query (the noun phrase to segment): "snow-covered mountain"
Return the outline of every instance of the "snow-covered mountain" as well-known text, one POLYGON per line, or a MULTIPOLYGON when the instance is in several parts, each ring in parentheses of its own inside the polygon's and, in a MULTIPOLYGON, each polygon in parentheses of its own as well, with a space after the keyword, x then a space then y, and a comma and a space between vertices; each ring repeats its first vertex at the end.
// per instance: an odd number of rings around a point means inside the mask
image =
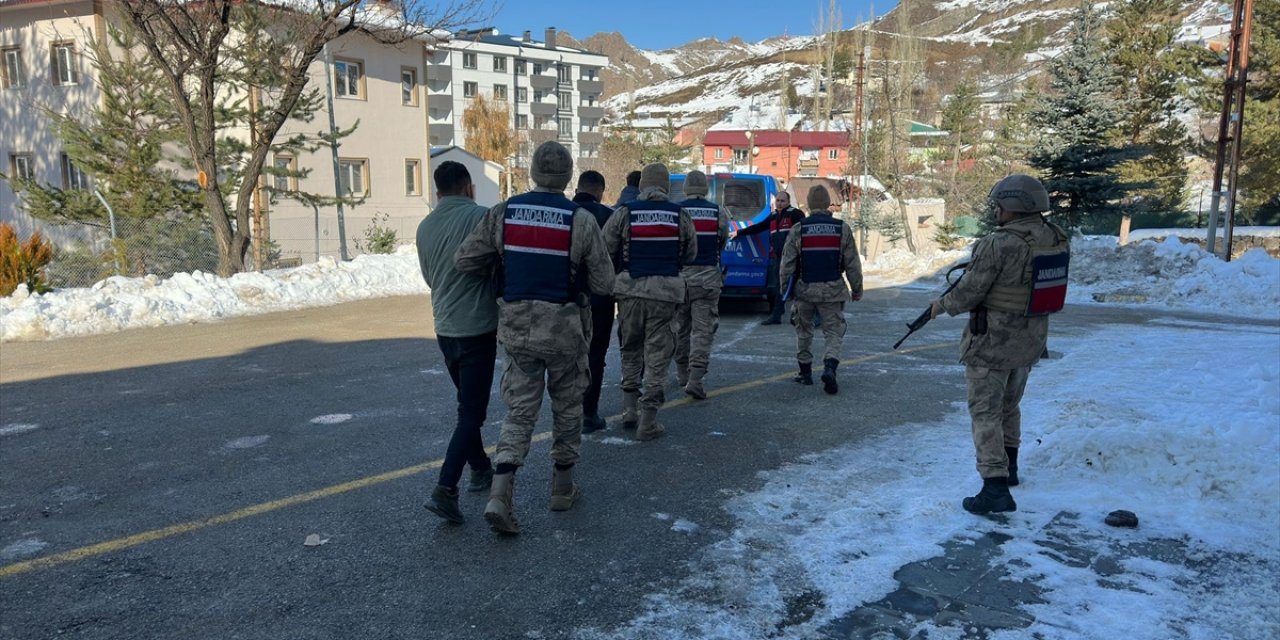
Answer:
MULTIPOLYGON (((701 118, 709 125, 717 121, 751 122, 755 126, 772 126, 780 120, 783 79, 795 86, 798 97, 812 96, 819 89, 812 80, 816 39, 810 36, 770 38, 757 43, 705 38, 671 49, 652 51, 632 47, 621 33, 599 33, 573 44, 611 56, 611 67, 604 74, 606 106, 618 115, 631 111, 653 117, 701 118)), ((1057 53, 1079 0, 949 0, 918 3, 905 1, 875 21, 839 33, 839 45, 855 53, 862 49, 865 32, 873 61, 883 59, 907 23, 924 60, 929 92, 945 96, 959 79, 970 74, 989 79, 1021 78, 1034 71, 1040 61, 1057 53)), ((1201 33, 1201 26, 1222 24, 1226 5, 1216 0, 1189 0, 1183 7, 1185 33, 1201 33)), ((848 87, 837 87, 837 111, 850 101, 848 87)), ((870 73, 876 73, 874 61, 870 73)))

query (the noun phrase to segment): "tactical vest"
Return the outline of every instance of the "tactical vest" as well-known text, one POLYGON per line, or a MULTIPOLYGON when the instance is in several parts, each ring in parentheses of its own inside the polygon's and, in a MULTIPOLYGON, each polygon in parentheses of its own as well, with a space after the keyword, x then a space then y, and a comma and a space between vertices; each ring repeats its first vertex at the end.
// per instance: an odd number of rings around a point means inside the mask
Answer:
POLYGON ((697 258, 690 264, 700 266, 718 266, 720 262, 721 249, 719 231, 719 208, 713 203, 702 198, 691 198, 678 204, 689 213, 696 231, 697 243, 697 258))
POLYGON ((993 285, 982 304, 987 308, 1023 315, 1027 317, 1047 315, 1060 311, 1064 307, 1068 280, 1069 253, 1068 234, 1061 228, 1046 221, 1055 234, 1053 244, 1048 246, 1036 245, 1031 232, 1000 227, 995 231, 1012 234, 1027 243, 1029 250, 1028 258, 1023 266, 1021 279, 1018 285, 993 285))
POLYGON ((667 201, 649 200, 636 200, 625 205, 629 210, 629 237, 625 268, 633 278, 652 276, 678 276, 680 268, 680 254, 679 205, 667 201))
POLYGON ((560 194, 540 192, 529 192, 509 199, 504 212, 503 243, 503 299, 508 302, 527 300, 539 300, 563 304, 575 300, 576 292, 572 280, 571 254, 573 215, 578 206, 560 194))
POLYGON ((807 283, 816 283, 837 281, 841 278, 840 265, 840 255, 842 236, 842 223, 828 215, 816 214, 805 218, 800 224, 800 279, 807 283))
POLYGON ((790 208, 780 211, 775 211, 774 216, 771 222, 771 234, 785 234, 789 233, 791 228, 794 224, 793 217, 789 212, 794 208, 790 208))

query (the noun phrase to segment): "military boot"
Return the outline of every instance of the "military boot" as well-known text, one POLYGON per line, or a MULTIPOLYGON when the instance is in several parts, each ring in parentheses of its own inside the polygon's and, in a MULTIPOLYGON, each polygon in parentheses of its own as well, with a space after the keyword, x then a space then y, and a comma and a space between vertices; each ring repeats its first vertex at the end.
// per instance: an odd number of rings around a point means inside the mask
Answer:
POLYGON ((601 417, 597 415, 584 415, 581 433, 583 434, 587 434, 606 429, 607 425, 606 421, 601 417))
POLYGON ((992 478, 984 478, 983 488, 976 496, 965 498, 961 504, 966 511, 977 514, 985 514, 993 512, 1010 512, 1018 510, 1016 504, 1009 491, 1006 477, 996 477, 992 478))
POLYGON ((465 523, 465 518, 458 505, 458 492, 456 488, 451 489, 441 485, 437 485, 430 496, 429 501, 424 505, 429 511, 451 523, 460 524, 465 523))
POLYGON ((466 492, 473 493, 480 493, 489 490, 492 485, 492 480, 495 472, 491 465, 489 468, 478 471, 474 469, 471 470, 470 481, 466 492))
POLYGON ((836 372, 838 365, 838 360, 831 358, 824 359, 824 370, 821 376, 821 380, 823 383, 825 392, 833 395, 838 393, 839 388, 836 376, 836 372))
POLYGON ((519 525, 513 510, 514 473, 504 473, 494 475, 489 499, 484 512, 485 519, 490 525, 492 530, 498 533, 513 535, 519 533, 519 525))
POLYGON ((578 487, 573 479, 573 466, 563 470, 554 466, 552 476, 552 483, 550 505, 551 511, 567 511, 572 507, 580 495, 578 487))
POLYGON ((798 363, 799 369, 799 373, 793 377, 793 381, 803 385, 809 386, 813 385, 812 372, 812 363, 798 363))
POLYGON ((665 428, 661 425, 657 423, 657 409, 642 409, 640 412, 640 418, 638 427, 635 438, 638 441, 646 441, 653 440, 662 436, 665 432, 665 428))
POLYGON ((707 395, 703 386, 702 380, 707 370, 700 368, 694 368, 690 370, 689 380, 684 387, 686 394, 697 400, 701 400, 706 399, 707 395))
POLYGON ((1011 487, 1019 485, 1018 470, 1018 447, 1005 447, 1005 451, 1008 459, 1008 478, 1007 485, 1011 487))
POLYGON ((761 325, 777 325, 781 324, 782 316, 785 310, 785 303, 779 299, 774 305, 772 309, 769 318, 761 322, 761 325))
POLYGON ((622 427, 626 430, 633 430, 637 428, 638 419, 637 406, 640 393, 637 391, 633 392, 624 392, 623 404, 622 427))

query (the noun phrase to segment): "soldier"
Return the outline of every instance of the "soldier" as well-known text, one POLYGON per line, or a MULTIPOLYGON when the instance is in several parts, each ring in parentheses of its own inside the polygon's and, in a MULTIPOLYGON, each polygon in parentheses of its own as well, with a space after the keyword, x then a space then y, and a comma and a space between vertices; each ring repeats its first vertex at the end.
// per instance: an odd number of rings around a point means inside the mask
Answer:
MULTIPOLYGON (((590 341, 589 358, 590 378, 583 402, 584 419, 582 433, 591 433, 606 428, 605 420, 598 415, 599 402, 606 357, 610 343, 615 313, 615 302, 612 295, 592 293, 591 298, 592 333, 590 341)), ((602 229, 614 210, 601 202, 606 186, 605 177, 597 171, 585 171, 578 178, 577 189, 573 201, 593 214, 598 224, 602 229)))
POLYGON ((812 355, 810 351, 815 327, 815 314, 821 314, 824 344, 822 380, 826 394, 838 394, 837 369, 846 328, 843 310, 846 300, 859 301, 863 294, 861 264, 851 228, 844 221, 834 219, 829 210, 830 196, 824 186, 814 185, 807 194, 808 216, 789 233, 784 249, 780 272, 780 282, 787 283, 794 277, 798 373, 794 380, 804 385, 812 385, 812 355))
POLYGON ((656 422, 658 408, 663 402, 663 386, 675 346, 673 321, 677 306, 686 299, 685 281, 680 275, 681 266, 697 258, 696 233, 688 213, 678 205, 668 201, 669 173, 665 165, 654 163, 643 168, 638 198, 619 207, 604 228, 604 236, 610 253, 619 267, 614 292, 618 305, 619 340, 622 359, 623 429, 636 429, 636 440, 645 441, 662 436, 665 429, 656 422))
POLYGON ((484 516, 496 533, 518 534, 519 526, 513 510, 514 474, 526 458, 545 389, 551 397, 553 414, 552 456, 554 464, 550 503, 552 511, 570 510, 580 493, 572 477, 581 442, 582 398, 588 379, 587 355, 592 323, 585 308, 587 288, 598 293, 611 291, 615 275, 593 215, 563 196, 573 170, 572 157, 562 144, 551 141, 539 145, 530 163, 535 189, 492 207, 456 253, 455 260, 460 271, 483 272, 495 267, 500 290, 498 336, 507 356, 500 389, 508 409, 496 449, 496 470, 484 516))
POLYGON ((688 395, 699 400, 706 398, 703 380, 708 368, 710 351, 718 325, 718 305, 723 282, 720 259, 729 234, 729 217, 726 210, 705 199, 709 190, 707 177, 700 171, 691 171, 684 181, 684 193, 691 197, 679 204, 689 213, 697 233, 697 258, 685 265, 681 272, 686 284, 686 299, 677 309, 677 336, 676 359, 678 381, 688 395))
POLYGON ((730 239, 757 234, 768 229, 770 233, 770 263, 766 286, 772 293, 773 303, 770 316, 761 325, 779 325, 785 309, 783 297, 786 281, 779 277, 780 263, 785 243, 792 228, 804 218, 804 213, 791 205, 791 195, 785 191, 780 191, 775 196, 775 209, 766 219, 730 234, 730 239))
POLYGON ((457 248, 484 216, 488 209, 474 202, 474 186, 467 168, 458 162, 447 161, 440 164, 433 173, 439 202, 417 228, 416 242, 422 274, 430 289, 436 340, 457 393, 457 419, 435 487, 425 508, 450 522, 462 523, 465 519, 458 505, 458 486, 465 463, 472 467, 468 492, 483 492, 490 488, 494 471, 484 447, 481 430, 487 414, 495 362, 498 315, 491 279, 474 274, 462 273, 455 268, 453 257, 457 248))
POLYGON ((1018 485, 1017 458, 1020 441, 1020 403, 1031 368, 1047 346, 1048 315, 1062 309, 1065 300, 1070 249, 1068 234, 1041 215, 1050 208, 1047 192, 1038 179, 1016 173, 998 182, 989 195, 997 210, 997 230, 975 243, 969 268, 952 292, 932 302, 931 315, 970 313, 970 320, 963 334, 960 360, 964 363, 978 472, 984 481, 979 494, 963 499, 962 508, 975 514, 1015 511, 1017 507, 1008 487, 1018 485))

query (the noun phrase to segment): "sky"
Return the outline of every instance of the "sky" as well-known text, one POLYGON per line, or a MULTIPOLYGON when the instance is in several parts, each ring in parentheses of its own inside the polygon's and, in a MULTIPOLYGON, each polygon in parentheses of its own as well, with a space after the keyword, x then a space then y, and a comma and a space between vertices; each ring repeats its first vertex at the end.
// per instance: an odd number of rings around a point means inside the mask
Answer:
MULTIPOLYGON (((1118 245, 1114 237, 1074 238, 1069 303, 1089 306, 1108 294, 1142 292, 1150 318, 1144 325, 1098 325, 1086 333, 1054 336, 1050 346, 1062 356, 1040 362, 1022 408, 1024 431, 1016 512, 992 519, 976 518, 958 508, 958 496, 977 486, 970 451, 968 413, 960 401, 937 423, 900 425, 856 444, 821 452, 760 475, 760 489, 724 498, 723 508, 734 517, 734 530, 713 536, 686 579, 656 582, 638 617, 619 629, 578 629, 574 639, 812 637, 822 625, 897 589, 895 572, 906 564, 939 558, 947 545, 967 546, 991 532, 1010 536, 990 562, 1014 579, 1035 584, 1044 602, 1024 606, 1034 618, 1030 628, 991 633, 992 640, 1110 638, 1141 640, 1280 637, 1280 409, 1280 261, 1256 249, 1228 263, 1175 239, 1118 245), (1064 509, 1081 515, 1069 528, 1071 548, 1114 561, 1106 572, 1045 552, 1063 533, 1057 517, 1064 509), (817 593, 823 605, 811 618, 775 636, 777 621, 786 617, 784 593, 817 593), (1223 320, 1186 320, 1167 312, 1208 309, 1219 314, 1272 320, 1262 325, 1223 320), (1102 515, 1116 508, 1133 510, 1142 524, 1133 531, 1103 526, 1102 515), (1142 551, 1147 541, 1183 540, 1187 561, 1142 551), (922 462, 904 471, 900 460, 903 449, 922 462), (1159 372, 1159 385, 1135 384, 1159 372)), ((221 278, 197 272, 164 279, 112 277, 91 287, 0 299, 0 341, 52 339, 139 327, 196 322, 366 298, 426 293, 413 248, 409 245, 393 255, 366 255, 342 264, 329 259, 295 268, 221 278)), ((897 250, 864 265, 869 289, 907 282, 965 257, 961 250, 920 256, 897 250)), ((705 525, 680 512, 655 511, 649 516, 669 525, 674 535, 697 535, 705 525)), ((25 538, 0 546, 0 559, 15 560, 38 554, 44 542, 25 538)), ((936 640, 960 640, 965 629, 921 622, 915 632, 936 640)), ((40 428, 38 424, 0 424, 0 442, 40 428)), ((596 446, 629 446, 635 442, 604 434, 586 438, 596 446)), ((961 379, 964 367, 947 363, 942 373, 961 379)), ((921 363, 905 358, 883 366, 919 367, 921 363)), ((719 447, 734 435, 713 432, 719 447)), ((906 286, 932 288, 927 279, 906 286)))
MULTIPOLYGON (((489 0, 498 7, 492 25, 504 33, 519 34, 526 30, 532 31, 535 39, 541 40, 547 26, 570 32, 575 38, 584 38, 598 32, 621 32, 632 45, 645 49, 656 50, 674 47, 704 37, 714 36, 724 41, 736 35, 751 43, 773 36, 812 34, 820 6, 826 7, 828 0, 802 0, 798 2, 779 2, 775 0, 694 1, 650 0, 643 2, 602 2, 598 0, 489 0)), ((846 28, 851 27, 861 18, 869 17, 873 3, 867 0, 840 0, 837 4, 846 28)), ((876 12, 883 14, 896 5, 896 0, 885 0, 874 4, 876 12)))

